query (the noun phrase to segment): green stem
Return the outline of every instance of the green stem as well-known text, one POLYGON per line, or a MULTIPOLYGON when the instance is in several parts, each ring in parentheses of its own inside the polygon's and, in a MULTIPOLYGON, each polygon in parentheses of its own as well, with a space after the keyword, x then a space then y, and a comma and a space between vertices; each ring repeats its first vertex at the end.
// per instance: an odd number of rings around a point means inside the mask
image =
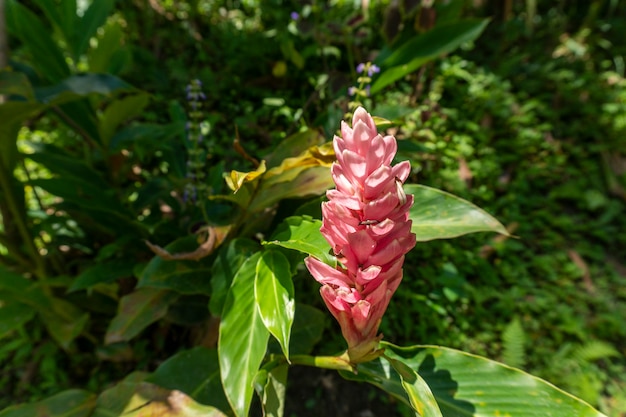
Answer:
POLYGON ((327 369, 342 370, 353 372, 355 371, 355 367, 343 356, 321 356, 299 355, 294 355, 289 358, 291 363, 295 365, 303 365, 327 369))
MULTIPOLYGON (((10 179, 7 171, 1 158, 0 159, 0 187, 4 190, 4 194, 7 206, 13 217, 14 222, 30 256, 31 260, 35 263, 35 269, 34 273, 42 282, 46 277, 46 268, 44 260, 39 253, 30 234, 24 214, 20 211, 14 194, 12 188, 10 179)), ((42 288, 47 294, 50 291, 48 287, 42 283, 42 288)))

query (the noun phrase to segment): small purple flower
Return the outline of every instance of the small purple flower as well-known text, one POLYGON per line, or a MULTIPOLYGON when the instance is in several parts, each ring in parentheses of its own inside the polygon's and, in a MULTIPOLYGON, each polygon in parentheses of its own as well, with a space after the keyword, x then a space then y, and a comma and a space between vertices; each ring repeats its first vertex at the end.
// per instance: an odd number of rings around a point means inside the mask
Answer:
POLYGON ((371 87, 369 84, 365 86, 365 90, 366 94, 369 98, 370 94, 370 91, 371 87))
POLYGON ((356 94, 357 88, 353 86, 348 88, 348 95, 350 96, 354 96, 356 94))
POLYGON ((377 65, 373 64, 369 67, 368 72, 368 76, 371 77, 372 77, 373 74, 378 73, 380 72, 380 68, 377 65))
POLYGON ((299 20, 299 16, 300 17, 298 13, 294 11, 290 14, 291 19, 295 21, 299 20))
POLYGON ((356 68, 356 72, 360 74, 361 73, 365 70, 365 63, 359 63, 356 68))

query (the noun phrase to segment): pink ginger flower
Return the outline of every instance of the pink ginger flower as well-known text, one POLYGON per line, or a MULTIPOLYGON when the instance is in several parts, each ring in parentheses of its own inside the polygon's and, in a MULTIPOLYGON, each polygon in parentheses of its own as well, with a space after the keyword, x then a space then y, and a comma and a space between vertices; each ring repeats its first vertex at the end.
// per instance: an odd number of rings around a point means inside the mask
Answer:
POLYGON ((348 343, 348 355, 353 363, 369 360, 382 336, 376 336, 384 313, 403 276, 402 266, 405 254, 416 245, 415 235, 411 233, 409 210, 413 203, 413 196, 405 194, 402 187, 410 172, 410 164, 408 160, 391 167, 391 162, 397 151, 397 143, 394 137, 379 134, 371 115, 364 109, 360 107, 354 112, 352 129, 343 121, 341 127, 341 137, 335 136, 333 141, 337 160, 332 167, 332 175, 337 188, 327 192, 328 201, 322 204, 323 224, 320 230, 330 244, 340 264, 334 268, 310 256, 304 262, 315 279, 322 284, 320 292, 327 307, 339 323, 344 337, 348 343))

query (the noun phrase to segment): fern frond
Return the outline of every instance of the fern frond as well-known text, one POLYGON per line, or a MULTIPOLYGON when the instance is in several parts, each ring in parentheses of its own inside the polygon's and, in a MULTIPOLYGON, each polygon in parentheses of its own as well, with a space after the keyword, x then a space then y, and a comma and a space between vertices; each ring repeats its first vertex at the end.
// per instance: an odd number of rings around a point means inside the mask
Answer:
POLYGON ((503 352, 502 354, 503 362, 511 366, 518 367, 523 367, 526 361, 525 348, 525 342, 526 336, 519 319, 516 317, 510 322, 504 330, 502 336, 503 352))

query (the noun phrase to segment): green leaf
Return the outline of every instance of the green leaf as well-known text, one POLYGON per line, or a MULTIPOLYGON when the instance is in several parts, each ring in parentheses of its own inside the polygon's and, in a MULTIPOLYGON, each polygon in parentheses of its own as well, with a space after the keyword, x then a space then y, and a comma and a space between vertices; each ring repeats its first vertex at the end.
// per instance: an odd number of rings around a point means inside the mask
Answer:
POLYGON ((451 52, 464 43, 472 41, 479 37, 489 22, 489 19, 466 19, 440 25, 423 34, 417 36, 403 44, 382 62, 384 70, 371 87, 371 94, 376 93, 383 88, 417 69, 422 65, 444 54, 451 52))
POLYGON ((290 350, 291 354, 305 355, 310 353, 317 342, 321 340, 327 318, 327 314, 316 308, 300 302, 296 304, 296 308, 290 344, 290 350))
MULTIPOLYGON (((188 260, 165 260, 155 255, 150 261, 141 274, 137 287, 142 289, 147 287, 173 290, 183 294, 200 294, 211 295, 211 289, 209 277, 211 276, 210 263, 210 259, 204 258, 198 261, 188 260)), ((196 236, 190 236, 179 239, 164 248, 171 254, 191 252, 197 249, 199 245, 196 236)))
MULTIPOLYGON (((537 417, 551 416, 558 417, 606 417, 588 404, 545 381, 522 371, 482 357, 452 349, 435 346, 417 346, 402 348, 383 342, 386 356, 401 361, 418 373, 425 380, 435 397, 444 417, 485 416, 537 417)), ((379 359, 373 362, 359 365, 359 373, 358 380, 369 382, 382 388, 410 406, 408 397, 397 389, 401 381, 396 373, 390 374, 382 363, 383 360, 379 359)), ((341 374, 350 378, 345 372, 341 374)))
POLYGON ((433 395, 427 384, 420 375, 399 359, 386 358, 400 377, 402 384, 413 410, 417 412, 418 416, 431 417, 442 417, 441 412, 433 395))
POLYGON ((276 245, 306 253, 332 266, 336 266, 336 258, 330 254, 331 248, 329 244, 320 232, 322 222, 305 215, 288 217, 279 225, 269 241, 263 243, 267 245, 276 245))
POLYGON ((245 261, 261 248, 259 244, 251 239, 243 238, 236 238, 229 242, 227 246, 221 247, 212 267, 211 272, 211 287, 212 291, 209 303, 209 307, 211 314, 218 317, 222 315, 223 306, 228 292, 235 275, 245 261))
POLYGON ((120 417, 133 396, 138 387, 146 378, 149 374, 142 372, 133 372, 114 386, 106 390, 99 395, 96 404, 96 409, 91 417, 120 417))
POLYGON ((43 105, 37 103, 23 102, 14 102, 10 101, 0 105, 0 120, 3 120, 0 124, 0 167, 4 167, 6 171, 5 175, 9 176, 18 161, 17 140, 18 133, 22 122, 36 113, 43 108, 43 105))
POLYGON ((113 101, 103 112, 100 125, 101 130, 100 135, 105 148, 109 148, 109 144, 119 125, 129 119, 133 118, 142 113, 144 108, 148 105, 150 97, 147 93, 139 93, 119 99, 113 101))
POLYGON ((222 410, 229 410, 230 407, 223 391, 220 378, 217 350, 203 347, 198 347, 180 352, 165 361, 157 369, 146 381, 168 389, 182 391, 200 403, 214 406, 222 410))
POLYGON ((49 301, 52 310, 44 309, 39 310, 41 320, 45 325, 47 329, 60 346, 67 350, 69 350, 73 340, 81 334, 89 319, 89 314, 84 312, 68 301, 50 296, 49 301))
MULTIPOLYGON (((27 305, 19 303, 6 303, 0 301, 0 340, 1 339, 10 334, 14 330, 21 327, 24 324, 34 318, 36 311, 31 307, 27 305)), ((0 300, 3 300, 2 293, 0 293, 0 300)))
POLYGON ((266 352, 269 333, 264 325, 255 302, 254 291, 254 283, 256 275, 256 266, 262 254, 256 253, 243 264, 235 276, 225 303, 219 331, 218 351, 222 383, 229 402, 237 417, 247 417, 253 393, 253 381, 266 352))
POLYGON ((48 104, 60 104, 93 94, 97 94, 109 96, 115 93, 131 92, 133 93, 138 92, 134 87, 117 77, 107 74, 82 74, 72 76, 53 86, 36 88, 35 95, 40 102, 48 104))
POLYGON ((54 41, 49 31, 38 17, 27 8, 15 0, 9 0, 6 5, 6 21, 8 31, 22 41, 29 50, 32 56, 37 57, 33 61, 40 75, 52 82, 57 82, 71 74, 62 52, 54 41))
POLYGON ((113 282, 120 278, 132 276, 136 261, 129 259, 116 259, 114 260, 94 265, 83 271, 73 282, 67 292, 71 292, 92 287, 97 284, 113 282))
POLYGON ((86 391, 76 389, 72 389, 60 393, 39 402, 9 407, 0 412, 0 417, 89 417, 94 409, 96 399, 95 395, 86 391))
POLYGON ((509 235, 505 227, 488 213, 471 203, 467 201, 443 191, 417 184, 408 184, 404 187, 406 194, 414 194, 415 201, 410 211, 410 218, 413 222, 411 231, 416 234, 417 241, 425 241, 451 238, 475 232, 494 232, 509 235))
POLYGON ((264 413, 264 417, 282 417, 284 413, 285 399, 288 371, 288 365, 284 364, 273 368, 269 372, 263 368, 257 376, 257 391, 260 396, 264 413))
POLYGON ((29 101, 34 100, 34 90, 27 77, 22 73, 16 72, 2 71, 0 74, 0 95, 17 95, 29 101))
POLYGON ((265 159, 268 167, 271 168, 278 166, 286 159, 296 157, 311 147, 325 142, 326 140, 317 130, 312 129, 299 132, 284 139, 265 159))
POLYGON ((279 342, 286 357, 289 358, 289 346, 291 330, 294 319, 295 310, 294 289, 289 261, 284 255, 277 250, 270 250, 262 252, 256 267, 256 276, 254 288, 254 293, 261 318, 266 328, 279 342))
POLYGON ((95 35, 98 28, 104 24, 107 18, 112 11, 116 0, 99 0, 97 1, 93 1, 80 20, 78 27, 76 40, 75 53, 76 57, 80 57, 88 48, 90 39, 95 35))
POLYGON ((141 288, 121 298, 117 314, 110 323, 105 336, 105 343, 108 344, 129 340, 136 336, 149 325, 164 317, 167 312, 169 305, 179 296, 175 293, 170 291, 148 288, 141 288))

